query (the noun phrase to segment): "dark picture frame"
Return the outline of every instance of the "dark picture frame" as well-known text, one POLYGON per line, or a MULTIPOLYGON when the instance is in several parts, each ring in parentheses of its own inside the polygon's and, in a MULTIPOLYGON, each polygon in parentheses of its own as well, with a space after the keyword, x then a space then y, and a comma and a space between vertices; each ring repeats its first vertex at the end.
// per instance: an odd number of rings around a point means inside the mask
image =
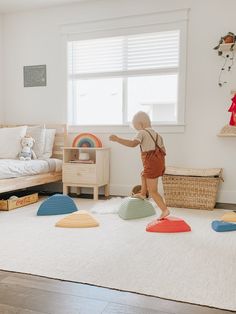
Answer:
POLYGON ((47 82, 46 65, 33 65, 31 66, 24 66, 23 69, 24 83, 24 87, 38 87, 47 86, 47 82))

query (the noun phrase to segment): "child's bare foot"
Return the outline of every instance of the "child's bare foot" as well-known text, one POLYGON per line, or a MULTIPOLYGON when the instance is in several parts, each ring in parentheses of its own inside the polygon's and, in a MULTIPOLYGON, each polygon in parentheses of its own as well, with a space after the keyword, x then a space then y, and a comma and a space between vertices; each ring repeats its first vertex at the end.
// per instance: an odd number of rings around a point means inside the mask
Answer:
POLYGON ((134 194, 130 197, 134 198, 138 198, 143 200, 146 199, 146 195, 140 194, 142 193, 136 193, 138 194, 134 194))
POLYGON ((169 209, 165 209, 167 210, 162 211, 161 216, 160 214, 159 220, 163 219, 169 215, 170 213, 169 209))

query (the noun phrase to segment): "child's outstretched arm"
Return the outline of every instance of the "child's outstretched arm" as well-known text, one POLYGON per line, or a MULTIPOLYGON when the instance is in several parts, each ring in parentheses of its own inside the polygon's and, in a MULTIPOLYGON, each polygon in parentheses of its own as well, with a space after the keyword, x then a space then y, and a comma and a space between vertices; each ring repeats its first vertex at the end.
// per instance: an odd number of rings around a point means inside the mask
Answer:
POLYGON ((133 140, 124 139, 119 137, 115 135, 111 135, 109 138, 110 141, 116 142, 125 146, 131 147, 135 147, 139 145, 140 143, 139 141, 135 139, 133 140))

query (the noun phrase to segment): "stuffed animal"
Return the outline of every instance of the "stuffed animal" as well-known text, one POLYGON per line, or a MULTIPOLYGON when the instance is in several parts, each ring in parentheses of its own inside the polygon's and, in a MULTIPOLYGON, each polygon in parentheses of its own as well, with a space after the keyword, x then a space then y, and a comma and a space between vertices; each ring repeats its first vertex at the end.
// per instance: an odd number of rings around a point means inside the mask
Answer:
POLYGON ((32 137, 28 136, 26 136, 22 138, 21 143, 22 149, 20 153, 19 154, 19 159, 22 160, 26 160, 37 159, 37 157, 32 148, 35 142, 35 141, 32 137))

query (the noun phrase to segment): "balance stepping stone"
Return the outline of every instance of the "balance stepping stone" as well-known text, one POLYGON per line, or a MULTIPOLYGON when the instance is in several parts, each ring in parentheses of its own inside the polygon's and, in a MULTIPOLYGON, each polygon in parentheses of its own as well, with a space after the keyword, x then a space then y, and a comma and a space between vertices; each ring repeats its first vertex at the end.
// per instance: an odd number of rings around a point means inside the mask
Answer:
POLYGON ((60 194, 55 194, 44 201, 40 206, 37 212, 37 216, 55 215, 68 214, 77 211, 78 209, 74 201, 69 196, 60 194))
POLYGON ((77 212, 67 216, 64 218, 58 221, 55 226, 57 227, 70 228, 87 228, 100 226, 97 220, 90 214, 87 211, 81 210, 77 212))
POLYGON ((146 230, 148 232, 167 233, 187 232, 191 231, 191 227, 182 219, 174 217, 169 216, 165 218, 160 220, 157 219, 147 225, 146 230))
POLYGON ((221 219, 222 220, 226 222, 235 222, 236 224, 236 212, 229 212, 225 214, 224 214, 221 219))
POLYGON ((124 200, 120 207, 118 211, 118 215, 123 219, 125 220, 142 218, 154 215, 156 214, 155 210, 153 206, 149 201, 136 198, 129 197, 124 200))
POLYGON ((221 232, 236 231, 236 223, 229 223, 229 222, 214 220, 216 221, 213 221, 211 225, 213 230, 217 232, 221 232))

